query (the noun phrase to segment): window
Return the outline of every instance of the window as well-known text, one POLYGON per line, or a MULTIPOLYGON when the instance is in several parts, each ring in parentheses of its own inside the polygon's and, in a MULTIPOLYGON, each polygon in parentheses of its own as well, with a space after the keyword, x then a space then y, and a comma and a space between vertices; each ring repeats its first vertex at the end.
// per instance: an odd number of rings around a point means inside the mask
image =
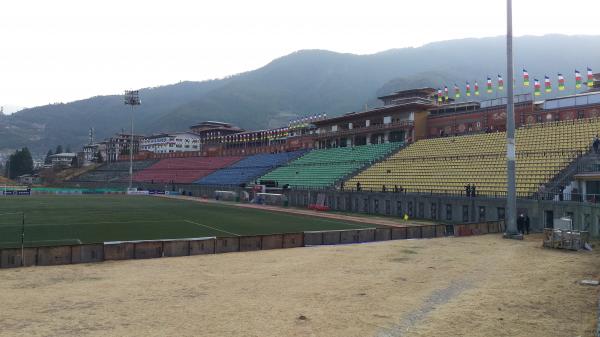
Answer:
POLYGON ((452 205, 450 204, 446 204, 446 220, 448 221, 452 221, 452 205))
POLYGON ((369 211, 369 207, 368 200, 366 197, 363 201, 363 211, 364 213, 368 213, 369 211))
POLYGON ((433 202, 430 206, 430 213, 431 211, 430 217, 431 219, 436 220, 437 218, 437 203, 433 202))
POLYGON ((378 199, 375 199, 374 202, 374 213, 377 213, 375 214, 379 213, 379 203, 378 199))
POLYGON ((497 216, 498 220, 505 220, 505 208, 501 207, 498 207, 497 210, 497 216))
POLYGON ((463 222, 469 222, 469 206, 467 205, 463 205, 462 208, 462 218, 463 222))
POLYGON ((424 215, 425 209, 425 207, 424 202, 419 202, 418 205, 418 217, 421 218, 425 218, 425 213, 424 215))
POLYGON ((391 201, 389 200, 385 200, 385 213, 386 215, 390 215, 391 211, 391 201))
POLYGON ((479 206, 479 222, 485 222, 486 220, 486 207, 484 206, 479 206))

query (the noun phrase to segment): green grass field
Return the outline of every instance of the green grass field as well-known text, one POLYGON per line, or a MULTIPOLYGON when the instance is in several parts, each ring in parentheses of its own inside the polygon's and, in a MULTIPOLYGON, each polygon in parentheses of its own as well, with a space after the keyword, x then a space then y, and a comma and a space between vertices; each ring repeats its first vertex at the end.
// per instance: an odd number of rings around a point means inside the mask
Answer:
POLYGON ((378 226, 352 222, 242 208, 224 204, 209 204, 147 196, 129 196, 117 195, 95 196, 49 196, 36 196, 0 197, 0 248, 16 247, 20 245, 21 236, 21 212, 25 212, 25 246, 45 246, 84 243, 98 243, 108 241, 167 239, 219 236, 254 235, 297 232, 317 230, 331 230, 365 228, 378 226))

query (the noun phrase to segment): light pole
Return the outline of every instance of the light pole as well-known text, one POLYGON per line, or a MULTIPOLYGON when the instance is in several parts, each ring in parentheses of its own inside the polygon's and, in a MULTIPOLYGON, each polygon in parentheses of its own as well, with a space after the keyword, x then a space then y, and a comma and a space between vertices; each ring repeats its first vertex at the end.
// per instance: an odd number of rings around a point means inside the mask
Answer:
POLYGON ((507 0, 507 34, 506 38, 507 68, 507 114, 506 118, 507 156, 507 199, 505 225, 506 223, 504 236, 508 238, 519 238, 520 236, 517 230, 516 223, 516 163, 515 125, 514 104, 513 62, 513 45, 512 22, 512 0, 507 0))
POLYGON ((125 92, 124 97, 124 101, 125 105, 131 105, 131 135, 129 147, 130 156, 129 179, 129 188, 132 189, 133 173, 133 154, 134 138, 133 123, 133 119, 134 107, 137 105, 142 105, 139 96, 139 90, 129 90, 125 92))

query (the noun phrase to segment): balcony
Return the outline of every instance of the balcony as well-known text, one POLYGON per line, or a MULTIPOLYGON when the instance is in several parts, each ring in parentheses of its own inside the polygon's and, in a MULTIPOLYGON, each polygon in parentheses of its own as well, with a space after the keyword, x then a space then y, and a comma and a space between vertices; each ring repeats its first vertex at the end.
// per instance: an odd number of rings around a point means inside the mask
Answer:
POLYGON ((331 131, 321 132, 317 135, 317 139, 321 139, 323 138, 344 136, 361 134, 368 133, 375 133, 385 131, 404 130, 409 129, 413 127, 414 123, 413 121, 403 121, 387 124, 383 124, 373 125, 366 127, 361 127, 350 129, 346 129, 335 131, 331 131))

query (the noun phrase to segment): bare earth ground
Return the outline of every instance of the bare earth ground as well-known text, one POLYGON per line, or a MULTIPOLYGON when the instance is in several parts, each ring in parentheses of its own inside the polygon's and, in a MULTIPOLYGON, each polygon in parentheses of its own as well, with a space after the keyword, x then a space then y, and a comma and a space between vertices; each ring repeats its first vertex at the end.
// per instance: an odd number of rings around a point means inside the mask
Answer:
POLYGON ((543 249, 539 235, 520 242, 501 239, 499 235, 382 242, 357 245, 333 246, 145 260, 0 270, 0 336, 345 336, 545 336, 594 336, 598 289, 577 284, 580 279, 600 277, 599 252, 571 252, 543 249))

